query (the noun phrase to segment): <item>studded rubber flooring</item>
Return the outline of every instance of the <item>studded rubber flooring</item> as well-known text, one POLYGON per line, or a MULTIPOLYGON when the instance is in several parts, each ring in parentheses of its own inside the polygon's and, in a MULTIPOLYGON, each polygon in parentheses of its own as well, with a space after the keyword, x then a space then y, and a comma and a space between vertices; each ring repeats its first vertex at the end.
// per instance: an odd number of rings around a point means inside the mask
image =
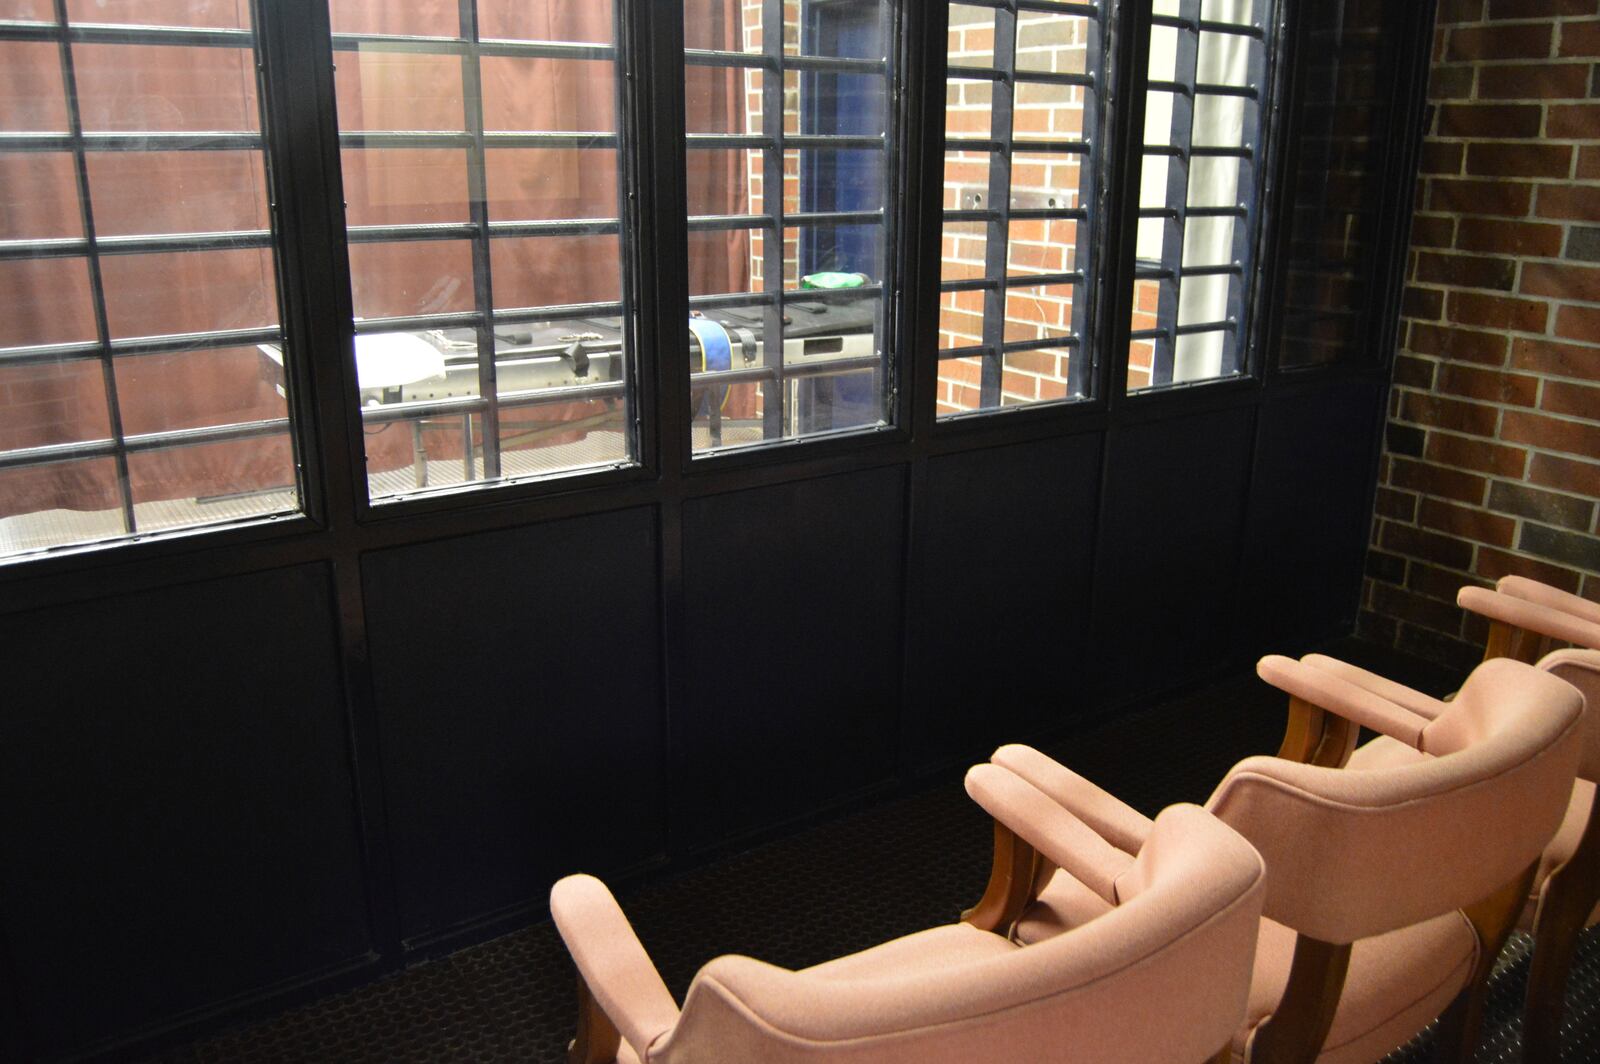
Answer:
MULTIPOLYGON (((697 869, 619 890, 619 898, 672 991, 680 1000, 699 965, 721 953, 740 952, 791 968, 809 965, 909 932, 951 921, 980 895, 988 872, 989 825, 952 775, 924 790, 697 869)), ((179 1048, 147 1064, 466 1061, 560 1064, 574 1017, 574 974, 558 936, 546 921, 365 987, 179 1048)), ((1240 757, 1274 750, 1282 733, 1282 700, 1251 675, 1198 690, 1044 748, 1150 815, 1174 801, 1203 801, 1218 778, 1240 757)), ((1530 941, 1521 935, 1510 943, 1495 974, 1479 1064, 1520 1061, 1520 1012, 1530 941)), ((1569 987, 1565 1061, 1600 1061, 1600 934, 1591 933, 1581 942, 1569 987)), ((1335 652, 1441 694, 1455 684, 1428 667, 1350 643, 1335 652)), ((1432 1031, 1425 1031, 1382 1064, 1423 1064, 1434 1059, 1432 1031)))

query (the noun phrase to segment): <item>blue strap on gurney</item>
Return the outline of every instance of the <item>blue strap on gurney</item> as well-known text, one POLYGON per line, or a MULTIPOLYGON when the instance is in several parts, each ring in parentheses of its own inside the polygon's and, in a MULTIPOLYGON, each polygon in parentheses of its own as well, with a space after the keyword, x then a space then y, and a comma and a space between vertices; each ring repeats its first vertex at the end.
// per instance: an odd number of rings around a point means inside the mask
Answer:
MULTIPOLYGON (((718 323, 704 317, 691 317, 689 323, 691 331, 698 341, 701 349, 701 370, 711 372, 724 371, 732 369, 732 340, 727 330, 718 323)), ((727 386, 715 390, 716 397, 714 401, 720 409, 726 402, 729 390, 727 386)))

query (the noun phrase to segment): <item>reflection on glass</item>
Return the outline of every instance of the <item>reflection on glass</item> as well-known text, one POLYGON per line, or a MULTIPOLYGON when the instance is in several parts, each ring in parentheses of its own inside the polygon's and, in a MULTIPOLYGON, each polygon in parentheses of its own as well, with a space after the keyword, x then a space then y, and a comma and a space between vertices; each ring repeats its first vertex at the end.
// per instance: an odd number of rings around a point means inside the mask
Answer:
POLYGON ((261 328, 278 324, 276 282, 270 247, 233 250, 184 252, 171 254, 102 256, 101 262, 108 323, 113 339, 261 328))

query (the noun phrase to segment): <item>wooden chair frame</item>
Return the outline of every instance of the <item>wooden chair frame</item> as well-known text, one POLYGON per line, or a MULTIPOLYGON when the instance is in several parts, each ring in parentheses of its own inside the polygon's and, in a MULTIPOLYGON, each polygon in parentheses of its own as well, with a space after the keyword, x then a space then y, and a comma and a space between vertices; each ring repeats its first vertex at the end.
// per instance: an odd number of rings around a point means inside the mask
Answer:
POLYGON ((620 1032, 593 995, 581 973, 577 978, 578 1019, 575 1036, 568 1048, 567 1064, 615 1064, 621 1045, 620 1032))

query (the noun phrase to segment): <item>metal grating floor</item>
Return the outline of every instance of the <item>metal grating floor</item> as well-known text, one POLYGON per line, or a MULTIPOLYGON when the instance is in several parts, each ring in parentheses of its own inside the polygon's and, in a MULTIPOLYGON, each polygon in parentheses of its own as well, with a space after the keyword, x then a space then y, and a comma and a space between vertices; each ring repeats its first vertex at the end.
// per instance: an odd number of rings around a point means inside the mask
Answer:
MULTIPOLYGON (((693 870, 620 889, 619 897, 669 986, 680 1000, 698 966, 717 954, 737 951, 790 967, 810 965, 915 930, 951 921, 982 892, 989 858, 989 825, 952 774, 917 792, 693 870)), ((149 1064, 345 1061, 358 1062, 461 1061, 559 1063, 570 1035, 574 1006, 573 971, 552 925, 544 922, 378 982, 163 1054, 149 1064)), ((1244 755, 1275 750, 1282 727, 1282 698, 1249 676, 1217 684, 1043 747, 1149 814, 1174 801, 1201 801, 1230 765, 1244 755)), ((1495 978, 1479 1064, 1519 1061, 1520 1011, 1530 940, 1519 935, 1507 949, 1495 978)), ((1566 1061, 1600 1061, 1600 932, 1589 932, 1581 943, 1569 986, 1566 1061)), ((1422 687, 1439 690, 1450 681, 1425 667, 1385 657, 1374 662, 1366 649, 1351 643, 1335 651, 1422 687)), ((1424 1032, 1382 1064, 1423 1064, 1434 1059, 1431 1032, 1424 1032)))

